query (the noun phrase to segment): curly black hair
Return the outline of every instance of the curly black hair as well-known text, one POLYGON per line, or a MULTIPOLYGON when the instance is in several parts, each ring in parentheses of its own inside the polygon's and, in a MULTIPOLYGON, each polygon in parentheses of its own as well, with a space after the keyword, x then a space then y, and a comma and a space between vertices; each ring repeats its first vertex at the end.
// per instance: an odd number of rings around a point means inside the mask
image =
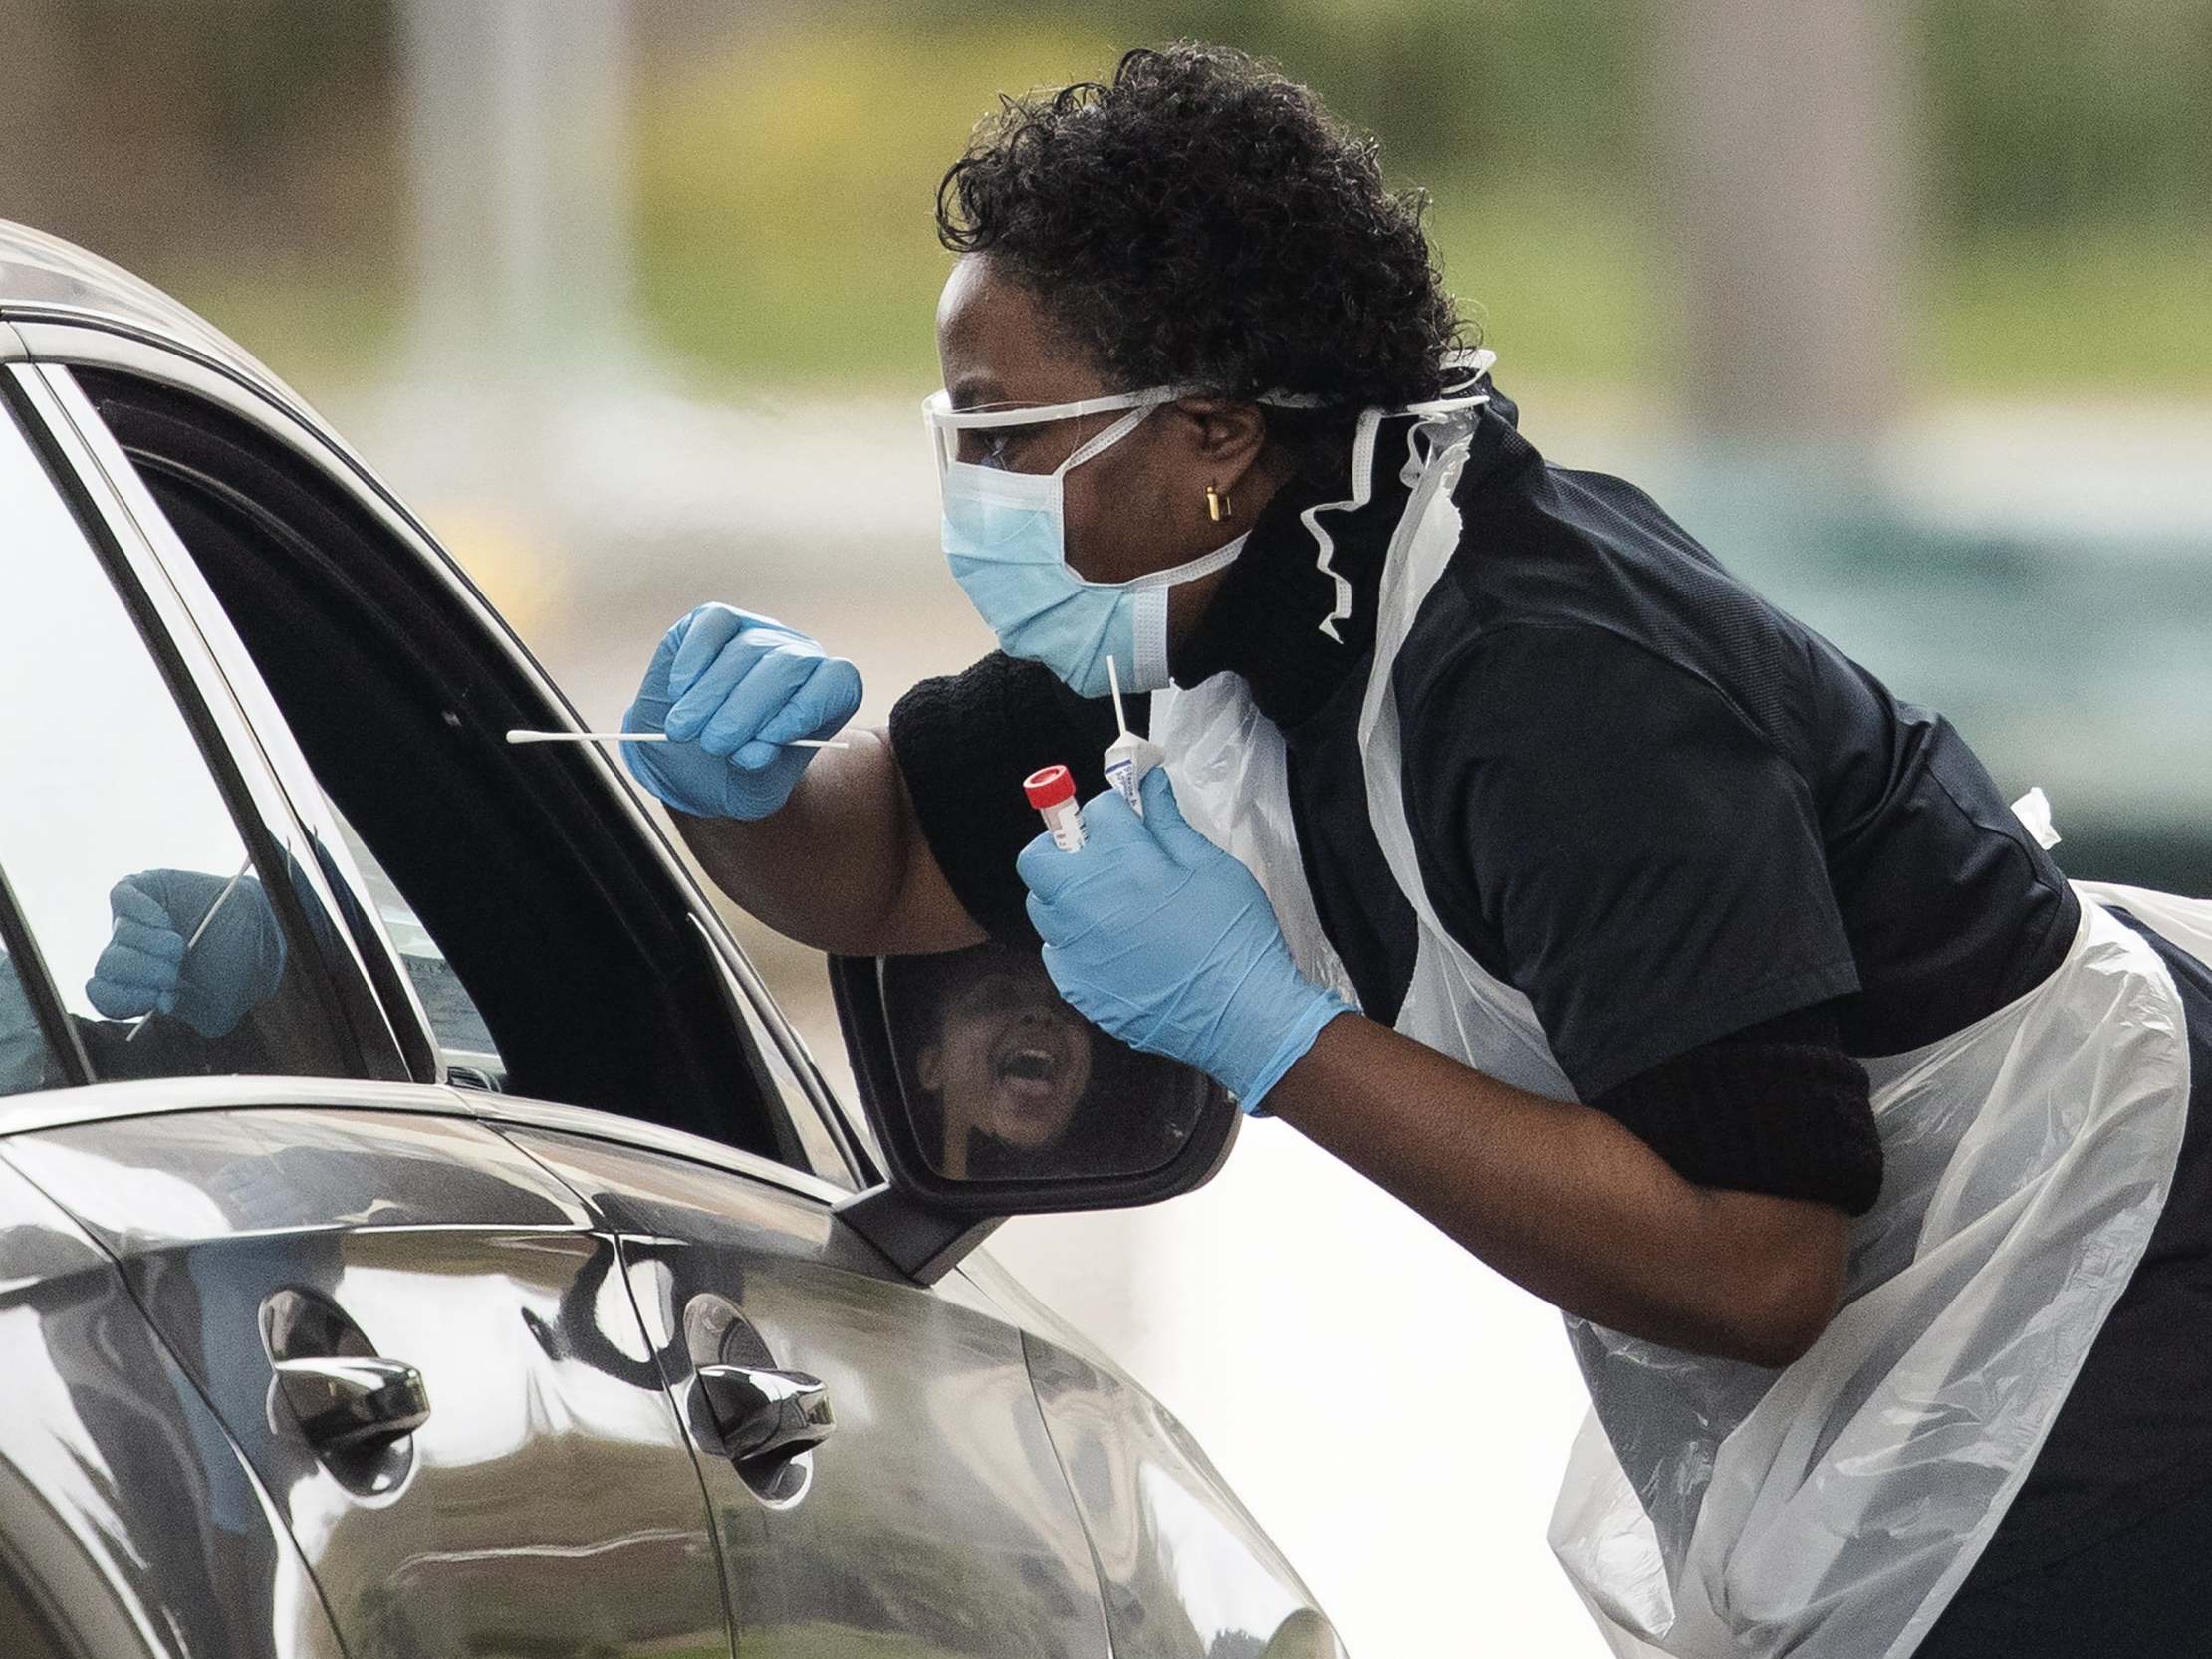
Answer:
POLYGON ((1422 229, 1426 194, 1385 189, 1373 139, 1338 123, 1312 91, 1237 49, 1187 42, 1126 53, 1108 85, 1089 82, 1002 100, 938 186, 939 239, 952 251, 987 253, 1124 387, 1189 382, 1238 398, 1280 389, 1316 396, 1337 410, 1432 398, 1442 390, 1447 356, 1463 343, 1463 328, 1422 229))

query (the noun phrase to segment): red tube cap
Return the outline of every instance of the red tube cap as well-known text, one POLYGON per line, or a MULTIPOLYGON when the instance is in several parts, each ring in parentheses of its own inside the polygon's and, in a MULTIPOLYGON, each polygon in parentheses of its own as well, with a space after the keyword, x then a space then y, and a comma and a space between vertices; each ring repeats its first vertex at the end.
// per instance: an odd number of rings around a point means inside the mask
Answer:
POLYGON ((1030 805, 1039 811, 1075 799, 1076 790, 1071 772, 1064 764, 1042 768, 1025 779, 1023 787, 1030 805))

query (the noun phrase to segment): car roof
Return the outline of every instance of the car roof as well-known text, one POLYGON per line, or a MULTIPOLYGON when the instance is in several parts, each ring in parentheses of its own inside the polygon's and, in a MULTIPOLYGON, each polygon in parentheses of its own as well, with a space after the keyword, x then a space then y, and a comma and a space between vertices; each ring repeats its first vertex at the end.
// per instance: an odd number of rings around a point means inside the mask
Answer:
POLYGON ((117 329, 207 359, 281 405, 306 413, 306 402, 238 345, 174 299, 118 266, 67 241, 19 223, 0 219, 0 319, 86 322, 117 329))

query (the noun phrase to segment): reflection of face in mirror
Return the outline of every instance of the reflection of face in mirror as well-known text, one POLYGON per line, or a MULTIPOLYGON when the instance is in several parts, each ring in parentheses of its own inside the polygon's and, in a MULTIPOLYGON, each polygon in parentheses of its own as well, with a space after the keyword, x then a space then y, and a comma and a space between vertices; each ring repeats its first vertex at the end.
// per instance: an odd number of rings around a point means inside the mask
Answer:
POLYGON ((937 1035, 914 1055, 914 1078, 921 1089, 936 1097, 943 1120, 941 1172, 954 1179, 966 1178, 971 1133, 1033 1153, 1064 1136, 1092 1078, 1094 1031, 1060 999, 1040 962, 1008 951, 1003 961, 952 989, 939 1006, 937 1035))
POLYGON ((881 982, 905 1112, 917 1153, 938 1176, 957 1181, 1046 1180, 1146 1174, 1170 1163, 1199 1122, 1213 1087, 1202 1075, 1173 1062, 1135 1052, 1094 1028, 1060 998, 1036 950, 993 942, 957 952, 884 959, 881 982))

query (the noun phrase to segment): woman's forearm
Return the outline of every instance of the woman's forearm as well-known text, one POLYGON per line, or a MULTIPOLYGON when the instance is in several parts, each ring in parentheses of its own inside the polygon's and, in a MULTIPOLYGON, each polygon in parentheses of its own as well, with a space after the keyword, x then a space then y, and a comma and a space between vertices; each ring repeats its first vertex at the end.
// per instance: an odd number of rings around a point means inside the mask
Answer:
POLYGON ((781 809, 752 823, 671 812, 670 817, 707 873, 739 906, 783 934, 819 949, 842 954, 872 955, 944 951, 980 942, 984 935, 955 898, 920 831, 887 736, 881 730, 850 728, 840 736, 852 749, 822 751, 781 809))
POLYGON ((1394 1195, 1503 1275, 1564 1309, 1625 1333, 1705 1353, 1779 1366, 1799 1356, 1826 1326, 1840 1296, 1849 1223, 1840 1210, 1818 1203, 1702 1188, 1685 1181, 1636 1136, 1596 1108, 1550 1100, 1504 1084, 1369 1020, 1348 1015, 1334 1020, 1265 1098, 1271 1111, 1394 1195))

